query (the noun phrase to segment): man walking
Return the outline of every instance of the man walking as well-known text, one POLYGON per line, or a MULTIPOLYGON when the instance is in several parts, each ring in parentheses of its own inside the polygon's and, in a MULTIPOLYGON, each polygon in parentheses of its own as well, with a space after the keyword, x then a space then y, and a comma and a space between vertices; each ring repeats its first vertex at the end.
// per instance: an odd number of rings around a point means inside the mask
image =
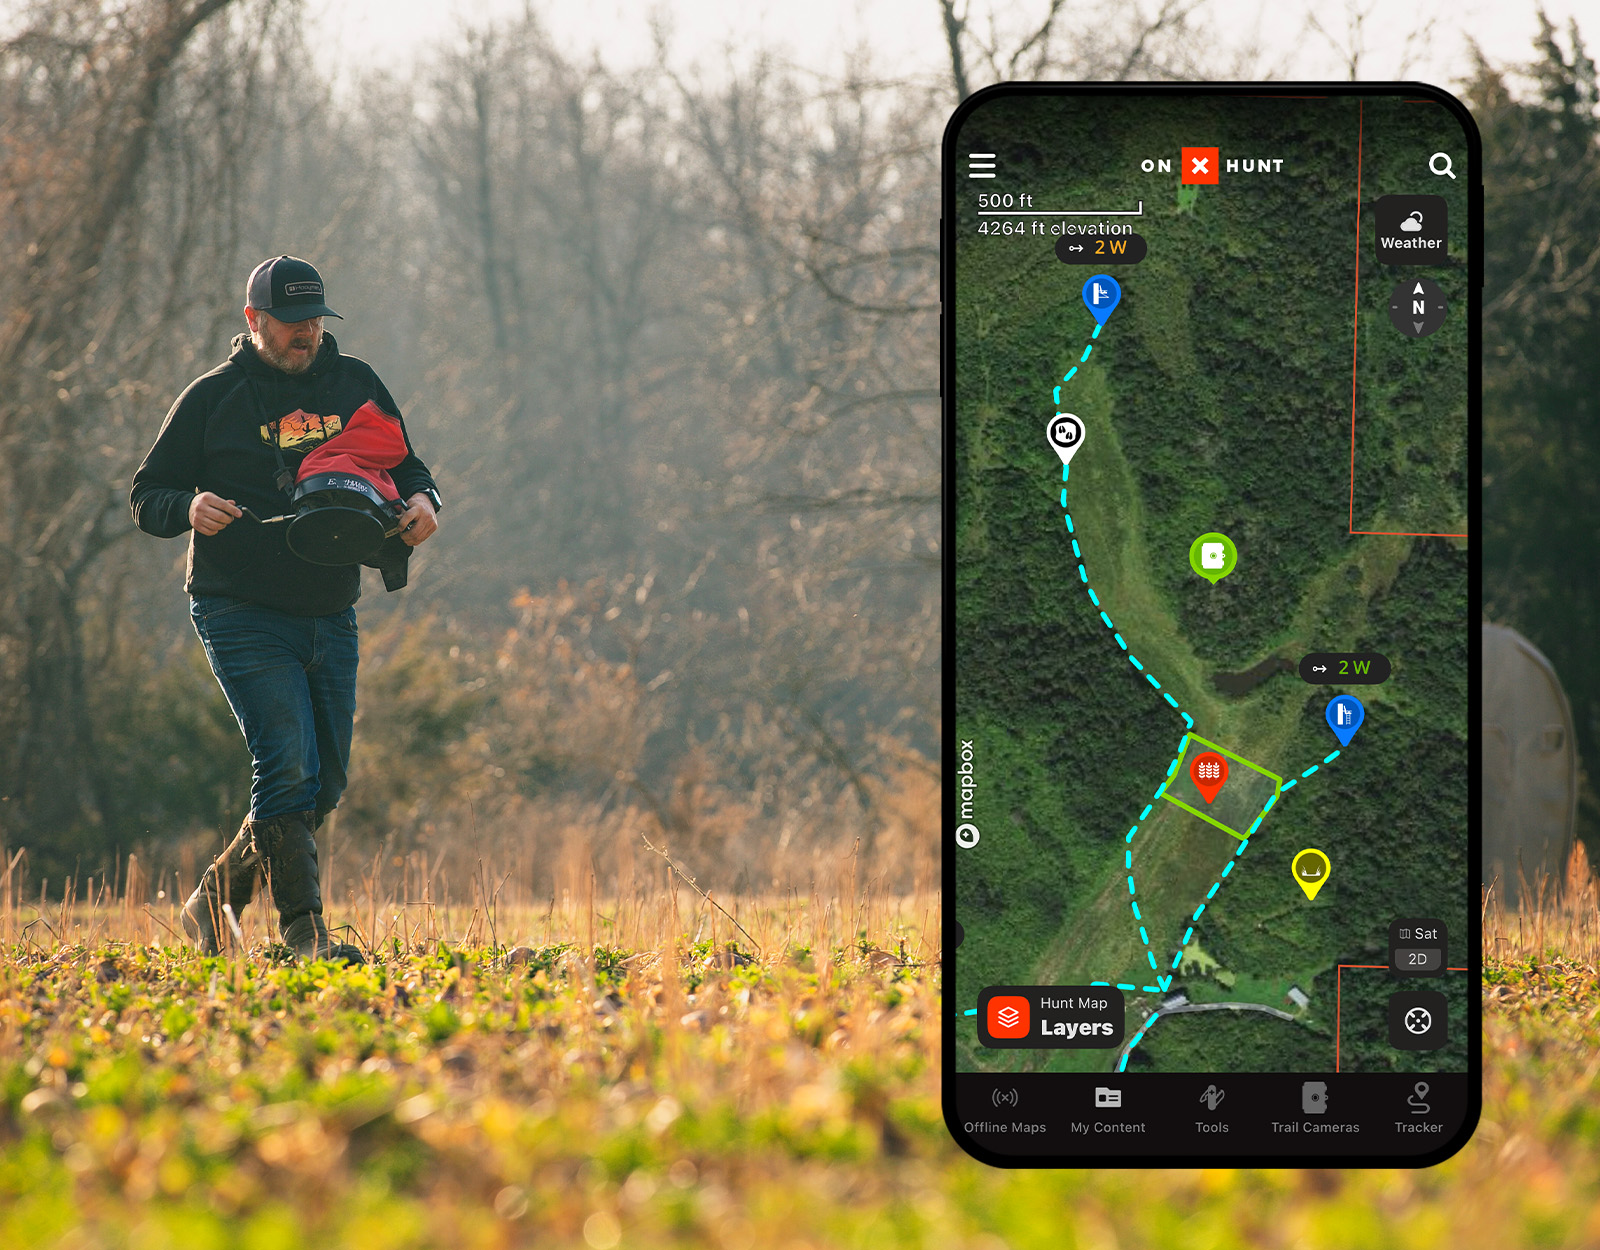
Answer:
MULTIPOLYGON (((254 758, 250 813, 236 837, 207 869, 182 911, 183 927, 204 953, 216 954, 225 901, 237 912, 250 901, 263 875, 269 872, 283 939, 301 957, 363 962, 357 947, 333 943, 323 920, 315 832, 345 789, 354 718, 358 644, 354 604, 360 593, 360 564, 322 565, 302 560, 286 543, 287 524, 262 522, 290 510, 292 470, 306 454, 340 433, 364 404, 400 419, 394 400, 367 362, 341 353, 323 318, 340 316, 325 305, 321 275, 307 261, 280 255, 257 266, 248 279, 245 313, 250 333, 236 336, 229 360, 190 383, 174 405, 132 482, 131 507, 138 528, 162 538, 191 531, 185 586, 192 599, 191 620, 254 758)), ((389 472, 406 509, 398 519, 404 543, 413 548, 435 533, 440 500, 428 467, 413 452, 407 435, 405 458, 389 472)))

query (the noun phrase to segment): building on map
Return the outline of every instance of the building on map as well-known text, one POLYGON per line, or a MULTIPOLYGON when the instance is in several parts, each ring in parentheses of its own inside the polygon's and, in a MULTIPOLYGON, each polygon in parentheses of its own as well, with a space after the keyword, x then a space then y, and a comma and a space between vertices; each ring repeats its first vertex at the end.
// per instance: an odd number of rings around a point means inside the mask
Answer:
POLYGON ((1189 1001, 1185 992, 1177 990, 1162 1002, 1159 1010, 1168 1011, 1174 1008, 1186 1005, 1189 1001))
POLYGON ((1308 1007, 1310 1000, 1308 995, 1297 986, 1291 986, 1287 992, 1286 996, 1297 1008, 1304 1009, 1308 1007))

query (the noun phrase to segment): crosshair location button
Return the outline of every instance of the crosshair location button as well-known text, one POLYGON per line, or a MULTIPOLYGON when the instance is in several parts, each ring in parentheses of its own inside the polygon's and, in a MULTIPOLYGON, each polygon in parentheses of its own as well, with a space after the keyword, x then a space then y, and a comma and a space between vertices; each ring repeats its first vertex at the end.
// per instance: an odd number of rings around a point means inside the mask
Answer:
POLYGON ((1413 1051, 1432 1051, 1442 1048, 1448 1039, 1448 1005, 1444 993, 1430 990, 1415 990, 1396 993, 1389 1000, 1388 1020, 1390 1045, 1397 1049, 1413 1051))

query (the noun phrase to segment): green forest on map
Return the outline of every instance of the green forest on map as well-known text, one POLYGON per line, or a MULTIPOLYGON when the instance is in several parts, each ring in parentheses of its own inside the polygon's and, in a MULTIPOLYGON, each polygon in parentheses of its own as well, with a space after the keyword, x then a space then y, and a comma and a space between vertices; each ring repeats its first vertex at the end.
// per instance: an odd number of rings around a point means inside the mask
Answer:
MULTIPOLYGON (((1108 1070, 1117 1051, 985 1049, 966 1010, 986 985, 1077 985, 1153 978, 1128 897, 1128 849, 1152 949, 1173 980, 1163 993, 1127 993, 1129 1032, 1166 997, 1265 1004, 1286 1013, 1216 1011, 1164 1017, 1128 1056, 1128 1071, 1331 1071, 1338 1028, 1341 1071, 1466 1071, 1467 976, 1400 982, 1384 971, 1336 966, 1385 964, 1390 920, 1430 916, 1448 925, 1450 967, 1467 963, 1467 692, 1468 550, 1467 534, 1467 180, 1427 176, 1428 153, 1464 149, 1460 125, 1444 107, 1392 98, 1297 100, 1213 96, 1193 99, 1000 98, 975 111, 959 136, 960 151, 995 152, 1005 181, 960 184, 953 305, 956 735, 974 744, 976 846, 956 854, 958 1067, 965 1071, 1108 1070), (1192 917, 1240 841, 1163 800, 1140 822, 1187 732, 1184 719, 1126 659, 1099 610, 1207 740, 1289 782, 1199 920, 1192 917), (979 235, 978 192, 1023 187, 1041 208, 1144 211, 1129 221, 1150 247, 1142 263, 1109 268, 1123 295, 1099 336, 1079 292, 1094 268, 1059 263, 1053 235, 979 235), (1419 269, 1376 262, 1372 200, 1389 193, 1444 195, 1449 205, 1451 265, 1419 269), (1384 1020, 1388 994, 1423 985, 1448 995, 1450 1042, 1429 1054, 1390 1049, 1384 1020), (1222 174, 1220 184, 1194 187, 1140 170, 1144 158, 1176 159, 1181 145, 1219 146, 1222 158, 1283 158, 1281 175, 1222 174), (1380 651, 1394 667, 1382 686, 1310 686, 1289 668, 1312 651, 1380 651), (1388 323, 1390 290, 1417 274, 1439 282, 1451 306, 1443 328, 1427 338, 1405 338, 1388 323), (1214 529, 1238 545, 1238 569, 1213 586, 1189 568, 1190 541, 1214 529), (1076 413, 1086 430, 1061 504, 1062 466, 1043 436, 1054 411, 1076 413), (1290 859, 1305 846, 1325 850, 1333 870, 1314 902, 1291 881, 1290 859), (1329 699, 1343 692, 1363 701, 1366 722, 1343 750, 1323 718, 1329 699), (1285 658, 1246 693, 1223 694, 1214 678, 1285 658), (1352 315, 1358 316, 1352 473, 1352 315), (1075 538, 1099 605, 1090 602, 1071 547, 1075 538), (1362 207, 1357 300, 1357 142, 1362 207), (1182 962, 1168 966, 1192 926, 1182 962)), ((1256 813, 1274 786, 1236 763, 1229 778, 1250 786, 1256 813)))

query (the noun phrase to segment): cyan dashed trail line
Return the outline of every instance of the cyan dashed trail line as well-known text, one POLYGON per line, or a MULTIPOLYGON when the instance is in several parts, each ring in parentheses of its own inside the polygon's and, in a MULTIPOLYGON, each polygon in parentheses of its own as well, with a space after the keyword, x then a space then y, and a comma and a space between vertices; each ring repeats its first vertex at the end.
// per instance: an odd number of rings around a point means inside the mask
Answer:
MULTIPOLYGON (((1249 844, 1249 835, 1253 835, 1283 792, 1307 778, 1341 754, 1340 750, 1335 750, 1302 773, 1300 777, 1283 784, 1267 801, 1248 829, 1246 838, 1241 840, 1234 853, 1192 916, 1171 966, 1175 972, 1181 961, 1183 952, 1193 935, 1195 925, 1218 892, 1249 844)), ((1161 1014, 1158 1010, 1151 1014, 1125 1050, 1117 1068, 1118 1073, 1124 1071, 1133 1051, 1161 1014)), ((1169 975, 1162 983, 1163 991, 1172 979, 1169 975)), ((1097 981, 1091 985, 1108 985, 1097 981)))
MULTIPOLYGON (((1196 909, 1166 973, 1162 974, 1149 940, 1148 931, 1138 904, 1136 884, 1132 871, 1132 843, 1142 823, 1147 820, 1173 778, 1189 741, 1186 731, 1160 785, 1125 837, 1125 864, 1131 909, 1156 985, 1137 986, 1131 982, 1091 981, 1090 985, 1153 993, 1167 991, 1203 912, 1214 899, 1249 844, 1250 839, 1281 795, 1339 756, 1338 749, 1281 786, 1265 803, 1200 905, 1196 909)), ((1195 722, 1174 697, 1131 651, 1091 587, 1071 513, 1067 509, 1067 484, 1070 466, 1063 464, 1060 501, 1080 580, 1101 620, 1130 663, 1183 719, 1187 730, 1192 730, 1195 722)), ((1132 1052, 1162 1013, 1153 1011, 1123 1053, 1117 1071, 1124 1072, 1132 1052)), ((1079 370, 1074 365, 1061 380, 1068 383, 1079 370)), ((1092 342, 1086 346, 1079 364, 1086 362, 1092 350, 1092 342)), ((1054 403, 1060 404, 1061 386, 1056 386, 1053 393, 1054 403)), ((977 1008, 965 1009, 964 1016, 976 1016, 977 1008)), ((1102 327, 1097 325, 1090 338, 1098 338, 1102 327)))

